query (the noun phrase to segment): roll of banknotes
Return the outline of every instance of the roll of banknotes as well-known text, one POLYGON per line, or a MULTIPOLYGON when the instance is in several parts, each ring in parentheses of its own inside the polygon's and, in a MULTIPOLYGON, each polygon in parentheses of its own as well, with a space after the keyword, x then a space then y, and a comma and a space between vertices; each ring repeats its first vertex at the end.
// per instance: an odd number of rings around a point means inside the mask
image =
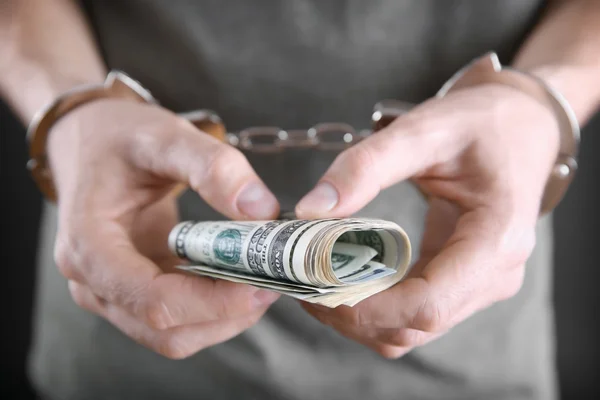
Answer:
POLYGON ((390 287, 401 280, 408 271, 411 260, 411 243, 405 231, 395 223, 377 219, 347 218, 343 219, 250 221, 229 221, 181 222, 171 232, 169 238, 169 249, 182 259, 189 261, 189 265, 180 265, 180 269, 205 276, 253 285, 265 289, 272 290, 305 301, 331 307, 342 305, 353 306, 363 300, 390 287))

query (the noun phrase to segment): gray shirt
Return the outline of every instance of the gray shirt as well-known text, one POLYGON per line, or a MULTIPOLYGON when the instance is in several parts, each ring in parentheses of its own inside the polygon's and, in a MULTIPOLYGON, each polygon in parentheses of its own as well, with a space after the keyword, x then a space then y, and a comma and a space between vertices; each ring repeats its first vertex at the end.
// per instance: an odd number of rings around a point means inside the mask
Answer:
MULTIPOLYGON (((373 103, 388 97, 417 103, 432 95, 451 74, 476 56, 495 49, 507 64, 537 19, 544 2, 539 0, 442 1, 426 0, 369 0, 207 1, 111 0, 84 3, 108 66, 124 70, 147 86, 163 105, 177 112, 204 107, 218 111, 231 131, 254 125, 276 125, 287 129, 306 128, 320 121, 346 121, 358 129, 367 128, 373 103)), ((31 370, 33 383, 49 399, 160 399, 237 398, 276 399, 554 399, 555 393, 553 323, 550 299, 551 249, 550 219, 539 221, 537 246, 528 263, 524 285, 517 296, 478 313, 435 342, 422 347, 397 360, 387 360, 312 319, 292 299, 281 298, 257 325, 235 338, 182 361, 167 360, 127 338, 107 322, 77 308, 69 297, 66 283, 51 260, 56 223, 55 206, 46 205, 41 241, 39 287, 31 370)), ((294 151, 277 155, 247 154, 257 171, 288 210, 314 184, 336 155, 311 151, 294 151)), ((405 228, 418 249, 426 205, 415 189, 403 182, 384 191, 359 214, 395 221, 405 228)), ((181 219, 222 219, 196 196, 187 193, 180 202, 181 219)))

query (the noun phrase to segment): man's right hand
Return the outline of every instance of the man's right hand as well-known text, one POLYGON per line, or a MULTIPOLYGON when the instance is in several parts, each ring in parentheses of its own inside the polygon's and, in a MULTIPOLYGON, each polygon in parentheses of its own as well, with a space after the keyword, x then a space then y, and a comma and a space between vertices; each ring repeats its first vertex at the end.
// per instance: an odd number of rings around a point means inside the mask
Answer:
POLYGON ((191 123, 160 107, 120 100, 107 99, 94 101, 73 111, 58 122, 49 135, 48 155, 59 200, 59 225, 55 249, 56 265, 69 282, 71 294, 78 305, 105 318, 135 340, 170 358, 185 358, 204 348, 227 340, 256 323, 278 296, 246 285, 188 275, 172 270, 179 260, 171 255, 167 247, 168 233, 177 222, 175 197, 170 193, 177 183, 186 183, 217 211, 233 219, 274 219, 280 210, 277 201, 240 152, 196 129, 191 123))

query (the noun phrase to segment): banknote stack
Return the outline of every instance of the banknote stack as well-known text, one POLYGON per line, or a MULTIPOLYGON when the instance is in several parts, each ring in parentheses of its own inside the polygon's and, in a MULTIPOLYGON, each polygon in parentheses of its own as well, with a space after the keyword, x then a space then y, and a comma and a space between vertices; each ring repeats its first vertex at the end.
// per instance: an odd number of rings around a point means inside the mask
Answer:
POLYGON ((353 306, 363 300, 394 285, 406 275, 410 263, 411 247, 408 236, 397 224, 382 220, 355 218, 339 219, 301 220, 181 222, 170 232, 169 247, 173 253, 191 263, 178 267, 187 271, 214 278, 249 284, 265 289, 272 290, 301 300, 334 308, 340 305, 353 306))

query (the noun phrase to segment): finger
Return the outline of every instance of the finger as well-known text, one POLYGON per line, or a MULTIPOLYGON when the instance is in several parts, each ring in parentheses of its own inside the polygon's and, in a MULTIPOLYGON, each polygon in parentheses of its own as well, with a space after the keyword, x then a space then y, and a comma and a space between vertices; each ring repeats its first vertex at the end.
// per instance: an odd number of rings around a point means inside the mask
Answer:
POLYGON ((312 304, 303 302, 300 302, 301 306, 311 315, 325 325, 329 326, 337 331, 341 335, 347 338, 370 348, 376 352, 387 358, 397 358, 406 353, 408 350, 404 348, 383 344, 375 339, 368 331, 355 329, 340 329, 336 321, 328 317, 328 313, 323 312, 312 304))
POLYGON ((460 208, 456 205, 446 200, 433 196, 428 200, 429 206, 425 221, 424 233, 420 247, 420 260, 424 259, 429 260, 436 256, 445 245, 456 229, 457 222, 460 217, 460 208))
POLYGON ((413 277, 405 280, 388 289, 362 301, 353 307, 341 306, 334 309, 312 304, 303 304, 304 308, 314 316, 321 315, 322 320, 329 324, 337 324, 351 326, 360 329, 378 328, 383 329, 413 328, 411 324, 424 300, 431 289, 429 283, 421 277, 413 277))
POLYGON ((372 343, 365 344, 384 357, 390 359, 397 359, 405 355, 414 349, 413 348, 407 347, 402 347, 389 345, 378 342, 370 342, 372 343))
POLYGON ((165 196, 164 198, 146 207, 136 215, 135 220, 131 223, 130 236, 132 241, 139 252, 153 261, 158 265, 168 268, 177 265, 181 264, 181 260, 173 253, 168 249, 168 238, 171 231, 179 220, 177 205, 176 199, 172 196, 165 196))
POLYGON ((393 346, 408 347, 414 347, 422 345, 442 335, 444 333, 433 333, 407 328, 379 328, 365 327, 347 324, 335 318, 331 318, 331 314, 314 307, 306 306, 305 310, 319 321, 334 328, 344 334, 352 335, 352 337, 362 337, 367 340, 374 341, 393 346))
POLYGON ((167 127, 157 127, 148 134, 144 136, 145 140, 135 141, 136 149, 132 152, 134 165, 157 175, 180 182, 185 182, 194 190, 210 205, 221 213, 233 219, 274 219, 280 210, 277 200, 257 175, 244 155, 236 149, 219 141, 208 134, 204 134, 183 118, 173 118, 174 123, 167 127))
POLYGON ((88 311, 96 314, 100 316, 104 315, 106 303, 92 292, 90 288, 73 280, 68 280, 68 288, 72 298, 77 305, 82 308, 88 311))
POLYGON ((397 359, 403 356, 409 352, 414 348, 412 347, 405 347, 392 345, 381 342, 375 339, 370 338, 361 333, 357 333, 349 331, 339 331, 341 335, 345 337, 363 345, 369 348, 384 357, 390 359, 397 359))
POLYGON ((412 348, 422 346, 438 338, 447 332, 435 332, 437 333, 426 332, 419 330, 407 328, 399 329, 391 329, 377 329, 372 334, 376 339, 379 342, 383 344, 402 347, 410 347, 412 348))
POLYGON ((300 201, 296 208, 296 214, 301 218, 344 217, 356 212, 374 198, 381 190, 401 181, 421 174, 429 168, 452 159, 468 145, 471 139, 469 131, 458 129, 458 121, 466 116, 459 110, 449 110, 447 106, 433 100, 394 120, 392 124, 340 154, 313 190, 300 201))
MULTIPOLYGON (((415 335, 409 333, 407 337, 413 337, 414 345, 410 340, 406 339, 399 341, 397 345, 393 342, 383 341, 376 339, 366 339, 358 340, 355 335, 354 339, 367 346, 386 358, 392 359, 396 359, 405 355, 415 349, 415 348, 423 346, 436 340, 445 333, 436 334, 428 333, 416 330, 411 330, 415 332, 419 332, 415 335)), ((344 336, 351 337, 349 334, 344 336)))
POLYGON ((113 304, 122 307, 148 325, 158 329, 165 329, 180 325, 241 317, 265 309, 280 296, 276 293, 257 289, 251 286, 220 280, 216 280, 179 273, 162 273, 159 267, 137 252, 123 228, 118 224, 105 221, 84 221, 86 226, 94 227, 93 232, 86 230, 70 235, 61 232, 57 241, 57 264, 62 273, 69 279, 77 280, 88 285, 95 295, 113 304))
POLYGON ((236 336, 256 323, 265 312, 261 311, 239 318, 180 326, 164 330, 155 330, 142 323, 120 308, 109 304, 104 317, 127 335, 148 348, 171 359, 182 359, 190 356, 205 348, 224 342, 236 336))
POLYGON ((396 359, 406 354, 415 348, 430 343, 448 332, 433 333, 413 329, 402 329, 390 328, 386 329, 366 328, 342 324, 322 313, 318 310, 307 308, 307 311, 321 322, 333 328, 342 335, 348 338, 364 345, 370 348, 384 357, 392 359, 396 359))
MULTIPOLYGON (((370 348, 384 357, 391 359, 396 359, 403 356, 416 348, 424 345, 437 338, 430 334, 419 331, 419 336, 427 337, 412 344, 410 342, 406 342, 406 344, 395 344, 393 340, 392 342, 387 341, 383 341, 369 335, 365 335, 361 332, 343 331, 338 330, 342 335, 366 346, 370 348)), ((405 343, 403 341, 399 343, 405 343)))
POLYGON ((76 303, 84 309, 93 312, 106 319, 127 335, 141 344, 169 358, 180 359, 188 357, 203 349, 230 339, 256 323, 265 311, 258 311, 252 314, 239 318, 181 326, 165 330, 156 330, 146 325, 119 307, 111 304, 107 304, 98 299, 89 288, 83 285, 70 281, 69 288, 76 303))
POLYGON ((205 348, 224 342, 236 336, 256 323, 264 312, 259 312, 239 318, 180 326, 164 330, 155 330, 142 323, 120 308, 113 305, 108 305, 105 314, 105 318, 127 335, 141 344, 160 354, 172 359, 181 359, 186 358, 205 348))
POLYGON ((334 327, 341 335, 351 340, 361 344, 369 348, 384 357, 390 359, 396 359, 401 357, 411 351, 414 347, 407 347, 392 345, 381 342, 369 335, 365 335, 365 332, 353 330, 343 329, 341 330, 334 327))
POLYGON ((386 328, 407 328, 436 333, 445 331, 475 312, 495 302, 513 296, 521 286, 524 272, 523 264, 533 248, 533 234, 512 224, 505 215, 497 214, 492 210, 478 210, 463 215, 459 220, 456 231, 441 252, 425 265, 418 265, 422 276, 407 279, 391 288, 361 302, 352 308, 342 306, 330 311, 320 310, 329 313, 328 318, 341 323, 357 327, 386 328))

